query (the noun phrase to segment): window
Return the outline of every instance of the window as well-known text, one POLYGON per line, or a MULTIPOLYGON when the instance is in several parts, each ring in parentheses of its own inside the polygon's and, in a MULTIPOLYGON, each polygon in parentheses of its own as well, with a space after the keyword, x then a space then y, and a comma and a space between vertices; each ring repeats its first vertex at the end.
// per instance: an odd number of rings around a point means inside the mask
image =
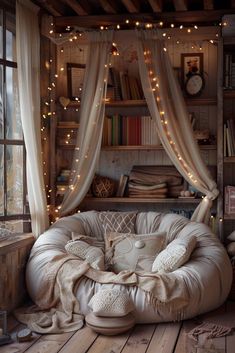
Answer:
POLYGON ((17 76, 15 24, 15 14, 4 7, 0 7, 0 228, 7 228, 13 231, 20 232, 29 231, 29 215, 26 192, 26 154, 24 144, 20 115, 17 76))

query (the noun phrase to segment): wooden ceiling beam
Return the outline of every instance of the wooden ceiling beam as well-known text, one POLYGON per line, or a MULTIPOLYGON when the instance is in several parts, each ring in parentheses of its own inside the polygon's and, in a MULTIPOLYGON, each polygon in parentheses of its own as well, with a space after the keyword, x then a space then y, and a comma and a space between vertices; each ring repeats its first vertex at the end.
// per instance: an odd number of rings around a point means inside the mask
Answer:
POLYGON ((176 11, 186 11, 188 10, 187 1, 188 0, 173 0, 174 6, 176 11))
POLYGON ((114 1, 112 2, 108 0, 99 0, 100 3, 102 7, 106 13, 113 14, 118 13, 118 8, 115 2, 114 1))
MULTIPOLYGON (((141 23, 145 23, 149 22, 156 23, 161 20, 166 23, 174 23, 177 25, 183 24, 187 24, 191 25, 194 24, 211 25, 211 23, 220 22, 223 15, 228 14, 235 14, 235 9, 228 9, 224 10, 208 10, 206 16, 204 11, 189 11, 157 13, 153 13, 129 14, 127 18, 131 21, 138 21, 141 23)), ((106 15, 92 16, 82 16, 60 17, 55 17, 55 26, 59 33, 67 26, 76 27, 74 26, 85 28, 96 28, 100 26, 114 26, 118 24, 122 25, 124 17, 125 18, 127 17, 122 14, 116 14, 110 15, 106 15)))
POLYGON ((130 13, 138 13, 140 9, 140 5, 138 1, 137 3, 137 0, 122 0, 122 2, 126 8, 130 13))
POLYGON ((149 3, 152 8, 153 11, 156 12, 161 12, 162 10, 162 0, 148 0, 149 3))
POLYGON ((77 2, 79 1, 73 0, 64 0, 64 4, 65 3, 69 6, 80 16, 84 16, 90 14, 77 2))
POLYGON ((44 8, 47 12, 53 16, 58 17, 58 16, 62 16, 64 14, 61 12, 55 7, 53 2, 45 0, 36 0, 38 1, 34 1, 34 3, 39 5, 40 7, 44 8))
POLYGON ((203 0, 204 9, 207 10, 213 10, 214 9, 214 5, 213 0, 203 0))

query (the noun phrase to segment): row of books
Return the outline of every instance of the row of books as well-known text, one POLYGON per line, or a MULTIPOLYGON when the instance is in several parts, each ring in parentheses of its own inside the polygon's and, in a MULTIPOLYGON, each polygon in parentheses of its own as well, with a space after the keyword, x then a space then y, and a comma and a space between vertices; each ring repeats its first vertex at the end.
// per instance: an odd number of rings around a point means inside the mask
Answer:
POLYGON ((104 125, 102 143, 103 146, 131 145, 160 145, 160 140, 158 136, 155 122, 148 116, 140 117, 142 116, 132 117, 128 117, 117 115, 110 117, 105 117, 104 121, 104 125))
POLYGON ((235 186, 227 185, 229 186, 225 186, 224 194, 225 196, 224 200, 225 204, 224 206, 225 212, 225 214, 230 215, 235 215, 235 186))
POLYGON ((235 156, 235 128, 233 119, 228 119, 224 125, 224 157, 226 157, 235 156))
POLYGON ((233 54, 227 54, 229 53, 225 54, 224 63, 224 88, 226 89, 230 89, 235 88, 235 59, 233 54))
POLYGON ((127 72, 121 71, 119 72, 118 70, 114 68, 110 68, 109 73, 109 78, 108 82, 109 92, 111 87, 112 89, 113 87, 114 95, 113 99, 118 100, 139 100, 144 99, 144 96, 141 83, 139 78, 130 75, 129 76, 127 72))

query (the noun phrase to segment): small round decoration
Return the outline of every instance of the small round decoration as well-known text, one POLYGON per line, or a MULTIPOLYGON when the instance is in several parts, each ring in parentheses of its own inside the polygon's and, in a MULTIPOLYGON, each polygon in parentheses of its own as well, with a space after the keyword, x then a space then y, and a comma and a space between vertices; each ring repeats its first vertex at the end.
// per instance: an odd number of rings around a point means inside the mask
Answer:
POLYGON ((192 96, 199 96, 201 93, 205 85, 205 81, 203 76, 199 73, 195 73, 195 74, 190 75, 187 79, 185 83, 185 88, 187 95, 192 96))
POLYGON ((145 248, 145 242, 143 240, 139 240, 135 242, 135 247, 139 249, 143 248, 144 246, 145 248))
POLYGON ((92 192, 95 197, 110 197, 114 194, 115 182, 111 179, 107 177, 96 175, 98 176, 95 176, 93 181, 92 184, 92 192))

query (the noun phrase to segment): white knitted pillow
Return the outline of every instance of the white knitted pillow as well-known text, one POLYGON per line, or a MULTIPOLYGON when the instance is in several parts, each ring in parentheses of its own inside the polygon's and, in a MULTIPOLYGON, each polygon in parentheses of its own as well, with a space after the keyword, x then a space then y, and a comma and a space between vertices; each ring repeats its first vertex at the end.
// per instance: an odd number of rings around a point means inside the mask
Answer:
POLYGON ((191 235, 183 238, 176 239, 169 243, 167 247, 162 251, 158 254, 153 263, 152 268, 152 272, 170 272, 175 270, 181 266, 189 260, 190 256, 196 245, 197 240, 195 236, 191 235))
POLYGON ((73 241, 69 241, 66 245, 65 248, 67 252, 74 255, 79 257, 81 259, 86 261, 90 263, 91 267, 95 269, 103 271, 105 270, 104 259, 104 254, 101 248, 89 245, 89 244, 81 240, 77 240, 73 241))
POLYGON ((126 315, 134 310, 134 306, 132 302, 127 293, 119 290, 111 289, 102 289, 94 295, 91 299, 88 304, 91 309, 96 316, 111 317, 121 317, 126 315))

